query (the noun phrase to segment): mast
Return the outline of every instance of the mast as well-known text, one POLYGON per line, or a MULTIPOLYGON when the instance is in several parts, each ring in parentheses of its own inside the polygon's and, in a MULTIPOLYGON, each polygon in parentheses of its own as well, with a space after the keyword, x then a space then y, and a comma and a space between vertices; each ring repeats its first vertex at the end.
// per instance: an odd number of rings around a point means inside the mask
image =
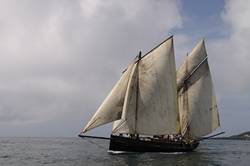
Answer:
MULTIPOLYGON (((138 113, 138 106, 139 92, 139 79, 140 81, 139 76, 139 67, 137 70, 137 79, 136 94, 136 103, 135 118, 135 131, 137 131, 137 127, 138 113)), ((139 66, 140 61, 142 57, 141 56, 141 50, 138 55, 138 59, 137 64, 139 66)), ((139 134, 138 135, 139 137, 139 134)))
MULTIPOLYGON (((188 79, 185 79, 184 82, 183 89, 184 93, 183 91, 184 95, 184 108, 186 117, 184 118, 186 119, 185 130, 183 134, 184 136, 186 135, 188 139, 190 137, 189 132, 189 124, 188 119, 189 107, 188 103, 189 105, 188 98, 188 79)), ((187 76, 188 74, 188 52, 186 55, 187 62, 186 60, 185 67, 186 65, 185 70, 186 68, 185 73, 187 76)))

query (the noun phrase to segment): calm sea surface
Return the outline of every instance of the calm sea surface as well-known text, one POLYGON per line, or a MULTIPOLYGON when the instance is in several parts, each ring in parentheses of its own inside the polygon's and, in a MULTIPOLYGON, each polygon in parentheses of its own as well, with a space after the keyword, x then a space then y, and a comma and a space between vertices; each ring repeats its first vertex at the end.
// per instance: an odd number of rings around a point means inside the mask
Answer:
POLYGON ((104 165, 108 166, 113 165, 121 166, 125 165, 132 166, 152 166, 150 165, 159 166, 171 165, 178 166, 193 166, 198 165, 202 166, 207 165, 215 165, 250 166, 250 141, 228 140, 207 140, 202 142, 195 152, 185 153, 137 153, 111 154, 107 153, 109 140, 100 140, 92 139, 84 140, 80 138, 0 138, 0 166, 38 166, 42 165, 53 166, 86 166, 91 165, 95 166, 104 165))

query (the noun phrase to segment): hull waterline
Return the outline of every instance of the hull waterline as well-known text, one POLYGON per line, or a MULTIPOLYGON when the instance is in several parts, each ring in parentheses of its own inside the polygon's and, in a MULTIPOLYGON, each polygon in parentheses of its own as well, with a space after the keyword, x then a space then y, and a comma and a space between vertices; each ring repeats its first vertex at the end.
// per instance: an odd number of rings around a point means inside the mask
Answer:
POLYGON ((198 141, 195 141, 191 143, 186 143, 182 141, 171 141, 152 139, 145 140, 137 139, 133 139, 133 138, 111 135, 110 140, 109 150, 112 151, 117 151, 136 152, 186 152, 193 151, 194 149, 198 147, 199 143, 198 141))

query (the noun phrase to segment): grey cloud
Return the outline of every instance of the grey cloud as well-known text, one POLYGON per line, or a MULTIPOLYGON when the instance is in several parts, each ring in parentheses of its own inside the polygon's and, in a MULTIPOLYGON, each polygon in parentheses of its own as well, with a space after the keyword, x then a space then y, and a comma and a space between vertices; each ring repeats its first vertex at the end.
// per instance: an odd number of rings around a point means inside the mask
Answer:
POLYGON ((35 130, 38 135, 56 133, 63 135, 71 135, 66 129, 71 132, 80 127, 91 116, 117 80, 121 72, 140 50, 144 52, 168 36, 171 29, 182 27, 182 18, 179 11, 179 2, 170 0, 164 1, 134 1, 130 0, 125 2, 112 0, 108 1, 90 0, 69 1, 65 0, 61 1, 54 0, 36 1, 29 0, 23 1, 8 0, 0 2, 0 81, 0 124, 1 135, 12 135, 5 128, 9 125, 9 129, 18 128, 16 135, 28 134, 35 130))
MULTIPOLYGON (((68 136, 76 134, 96 110, 120 76, 121 72, 141 49, 144 53, 170 34, 171 30, 178 28, 183 28, 183 17, 180 13, 180 2, 169 0, 164 1, 136 0, 121 1, 113 0, 106 1, 96 0, 59 1, 55 0, 45 0, 41 1, 27 0, 23 1, 13 0, 0 1, 0 130, 0 136, 68 136)), ((220 110, 222 126, 226 131, 236 133, 247 128, 250 115, 248 102, 250 98, 249 93, 250 72, 248 51, 250 36, 249 25, 249 2, 241 0, 236 2, 228 0, 222 13, 223 29, 229 33, 227 37, 207 38, 206 44, 220 110)), ((182 62, 187 52, 190 52, 199 38, 178 32, 175 36, 175 51, 177 67, 182 62)), ((95 129, 94 133, 105 133, 105 129, 111 128, 109 124, 102 129, 95 129)))
POLYGON ((238 133, 239 131, 248 130, 250 114, 249 110, 250 108, 249 104, 250 96, 250 88, 249 84, 250 80, 250 73, 249 75, 250 67, 249 49, 250 31, 250 24, 248 20, 250 16, 250 2, 242 0, 236 1, 230 0, 226 1, 225 8, 222 14, 222 19, 227 28, 225 31, 229 31, 229 35, 227 37, 210 40, 209 52, 211 56, 210 59, 212 66, 215 83, 219 101, 219 108, 221 108, 221 113, 222 125, 226 131, 234 133, 238 133))

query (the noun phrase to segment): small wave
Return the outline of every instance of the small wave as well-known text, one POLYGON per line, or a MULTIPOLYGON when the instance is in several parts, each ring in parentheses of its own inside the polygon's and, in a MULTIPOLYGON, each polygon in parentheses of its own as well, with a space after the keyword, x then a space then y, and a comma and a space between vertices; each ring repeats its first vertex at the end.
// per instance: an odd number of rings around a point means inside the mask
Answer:
POLYGON ((128 154, 143 153, 154 153, 163 154, 178 155, 188 153, 186 152, 136 152, 122 151, 116 151, 108 150, 108 153, 116 155, 117 154, 128 154))
POLYGON ((6 159, 10 157, 11 156, 5 155, 1 156, 0 157, 1 158, 5 158, 6 159))
POLYGON ((115 154, 113 155, 118 154, 128 154, 137 153, 135 152, 121 151, 116 151, 108 150, 107 152, 111 154, 115 154))
POLYGON ((158 152, 161 154, 171 154, 176 155, 188 153, 186 152, 158 152))

